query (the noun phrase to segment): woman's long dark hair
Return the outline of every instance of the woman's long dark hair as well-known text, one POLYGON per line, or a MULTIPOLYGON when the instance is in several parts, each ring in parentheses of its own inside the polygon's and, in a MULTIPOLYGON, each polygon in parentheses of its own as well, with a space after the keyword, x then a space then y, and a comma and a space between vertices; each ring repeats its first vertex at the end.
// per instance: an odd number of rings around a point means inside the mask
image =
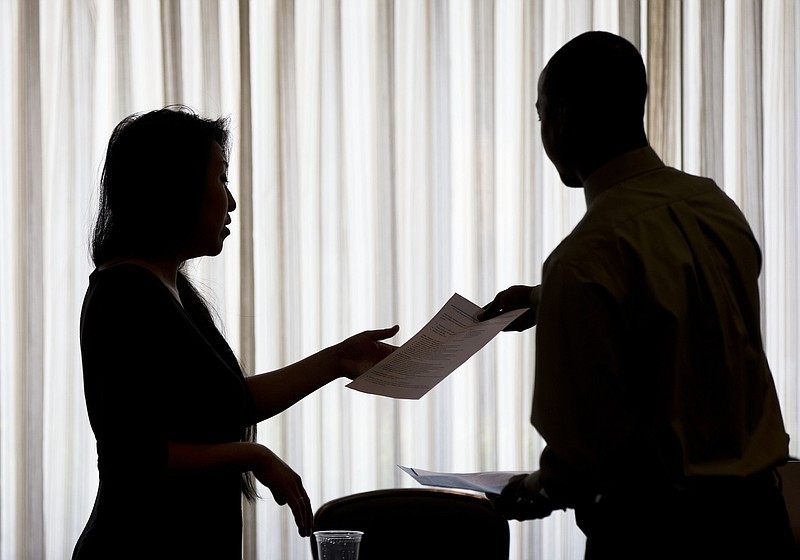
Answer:
MULTIPOLYGON (((206 174, 214 143, 219 144, 227 156, 229 148, 228 120, 203 118, 186 106, 176 105, 149 112, 129 115, 116 126, 109 140, 100 183, 99 206, 90 243, 92 260, 96 266, 126 258, 138 258, 146 260, 172 259, 178 257, 189 242, 199 215, 206 184, 206 174)), ((178 286, 182 298, 188 296, 193 318, 207 323, 211 328, 217 328, 209 305, 181 268, 178 272, 178 286)), ((243 473, 241 490, 248 500, 254 500, 258 495, 252 473, 243 473)), ((243 441, 256 441, 255 424, 243 427, 243 441)))
POLYGON ((229 137, 226 119, 209 119, 199 116, 186 106, 173 106, 164 109, 134 114, 122 120, 115 128, 109 141, 100 183, 99 207, 91 244, 91 256, 96 266, 121 258, 161 259, 174 257, 186 246, 199 213, 205 186, 206 171, 214 142, 218 143, 227 154, 229 137))

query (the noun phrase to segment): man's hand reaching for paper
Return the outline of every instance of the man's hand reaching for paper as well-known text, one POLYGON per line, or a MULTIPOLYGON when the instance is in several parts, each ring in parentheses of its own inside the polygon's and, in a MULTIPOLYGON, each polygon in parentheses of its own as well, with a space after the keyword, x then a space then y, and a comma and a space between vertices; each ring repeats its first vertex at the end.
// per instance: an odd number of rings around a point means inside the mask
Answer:
POLYGON ((488 320, 509 311, 526 308, 531 308, 503 329, 505 331, 524 331, 536 325, 536 312, 538 305, 538 286, 534 287, 522 285, 516 285, 508 288, 498 293, 492 302, 486 304, 476 318, 480 321, 488 320))

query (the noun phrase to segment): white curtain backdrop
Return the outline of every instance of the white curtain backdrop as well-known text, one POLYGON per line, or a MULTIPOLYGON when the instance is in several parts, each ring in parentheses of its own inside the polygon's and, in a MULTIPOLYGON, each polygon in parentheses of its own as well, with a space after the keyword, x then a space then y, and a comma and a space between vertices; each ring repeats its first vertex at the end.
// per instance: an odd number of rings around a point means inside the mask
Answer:
MULTIPOLYGON (((651 77, 647 124, 651 142, 669 164, 716 179, 745 210, 765 253, 762 288, 765 339, 795 456, 800 449, 799 321, 800 202, 797 191, 800 155, 800 3, 787 0, 0 0, 0 525, 0 559, 67 559, 92 507, 97 481, 94 442, 84 407, 78 338, 79 309, 91 269, 87 246, 105 144, 114 125, 127 114, 182 102, 209 116, 230 116, 234 133, 231 178, 238 204, 232 233, 220 258, 200 260, 192 267, 222 317, 227 337, 250 374, 276 368, 361 330, 401 324, 395 343, 405 342, 455 291, 481 305, 510 284, 538 282, 542 261, 585 211, 582 194, 564 188, 542 150, 534 105, 539 70, 556 49, 576 34, 595 28, 621 33, 643 50, 651 77)), ((529 423, 534 334, 505 332, 420 401, 399 401, 353 392, 337 381, 259 428, 259 438, 298 470, 315 505, 347 493, 414 484, 396 465, 451 471, 536 469, 542 442, 529 423)), ((246 511, 245 559, 311 559, 309 541, 298 537, 288 508, 276 506, 266 490, 264 499, 246 511)), ((572 560, 582 558, 584 540, 570 512, 558 512, 543 520, 512 524, 512 559, 572 560)))

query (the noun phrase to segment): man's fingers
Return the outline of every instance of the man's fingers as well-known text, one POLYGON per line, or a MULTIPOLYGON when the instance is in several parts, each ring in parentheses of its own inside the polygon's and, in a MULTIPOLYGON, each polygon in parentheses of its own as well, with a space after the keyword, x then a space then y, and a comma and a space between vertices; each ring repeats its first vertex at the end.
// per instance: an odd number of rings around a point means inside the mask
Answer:
POLYGON ((478 312, 476 318, 480 321, 491 319, 501 314, 503 311, 502 307, 498 299, 496 299, 483 306, 482 311, 478 312))

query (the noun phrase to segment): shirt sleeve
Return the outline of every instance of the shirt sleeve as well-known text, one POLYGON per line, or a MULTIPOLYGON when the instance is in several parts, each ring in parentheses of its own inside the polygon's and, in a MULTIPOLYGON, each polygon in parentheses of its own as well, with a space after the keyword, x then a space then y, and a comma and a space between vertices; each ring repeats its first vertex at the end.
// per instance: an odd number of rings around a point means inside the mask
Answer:
POLYGON ((570 507, 582 499, 590 499, 600 491, 596 481, 608 479, 605 472, 612 467, 611 458, 630 435, 630 420, 625 417, 627 408, 621 404, 626 390, 620 375, 621 338, 622 334, 621 313, 613 288, 599 280, 603 275, 569 264, 557 263, 549 268, 541 290, 538 316, 536 362, 532 422, 547 443, 540 465, 544 487, 554 500, 570 507))

